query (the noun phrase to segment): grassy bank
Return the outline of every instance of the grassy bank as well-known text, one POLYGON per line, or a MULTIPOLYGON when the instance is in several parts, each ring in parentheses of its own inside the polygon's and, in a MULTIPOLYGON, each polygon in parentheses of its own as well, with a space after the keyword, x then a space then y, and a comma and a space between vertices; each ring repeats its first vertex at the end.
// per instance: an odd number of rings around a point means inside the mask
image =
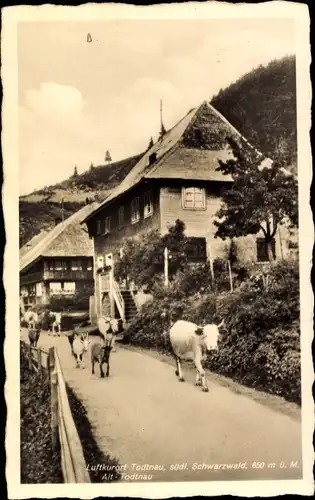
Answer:
POLYGON ((21 347, 20 378, 21 440, 21 483, 63 483, 63 479, 61 467, 61 460, 59 452, 53 452, 51 445, 50 422, 50 390, 47 379, 43 379, 33 371, 29 369, 25 349, 21 347))

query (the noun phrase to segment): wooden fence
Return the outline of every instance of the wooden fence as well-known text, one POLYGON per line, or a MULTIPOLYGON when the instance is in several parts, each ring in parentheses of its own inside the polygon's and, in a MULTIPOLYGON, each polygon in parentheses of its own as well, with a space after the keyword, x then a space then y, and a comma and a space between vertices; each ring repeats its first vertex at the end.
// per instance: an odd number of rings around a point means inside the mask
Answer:
POLYGON ((24 343, 28 354, 28 358, 29 366, 43 377, 45 372, 43 368, 47 368, 47 375, 49 379, 51 399, 51 437, 53 450, 60 448, 62 472, 65 483, 91 483, 90 478, 87 468, 80 439, 74 422, 67 394, 65 380, 62 371, 57 349, 54 346, 47 350, 41 347, 36 348, 24 343))

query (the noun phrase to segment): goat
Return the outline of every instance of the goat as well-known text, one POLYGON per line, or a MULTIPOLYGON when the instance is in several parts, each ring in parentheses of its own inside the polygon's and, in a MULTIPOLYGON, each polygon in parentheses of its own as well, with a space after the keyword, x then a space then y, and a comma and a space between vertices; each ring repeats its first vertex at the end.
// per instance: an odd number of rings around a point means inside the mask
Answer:
POLYGON ((102 366, 105 362, 107 364, 106 377, 110 376, 109 375, 110 366, 109 362, 110 358, 110 354, 112 350, 112 344, 115 336, 111 333, 109 333, 104 336, 104 345, 98 342, 93 344, 91 348, 91 354, 92 374, 94 374, 94 366, 95 362, 98 362, 100 367, 100 377, 104 379, 104 374, 102 366))
POLYGON ((76 367, 79 368, 85 368, 83 356, 88 349, 88 345, 90 344, 88 333, 82 333, 80 334, 75 336, 75 337, 72 344, 72 352, 76 360, 76 367))

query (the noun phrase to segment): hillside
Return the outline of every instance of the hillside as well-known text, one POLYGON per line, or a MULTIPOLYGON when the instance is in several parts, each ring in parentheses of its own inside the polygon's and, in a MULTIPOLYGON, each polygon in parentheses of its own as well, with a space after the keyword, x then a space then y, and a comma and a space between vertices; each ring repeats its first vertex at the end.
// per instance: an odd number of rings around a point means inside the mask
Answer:
POLYGON ((297 146, 296 103, 296 77, 295 56, 289 56, 279 60, 273 61, 266 66, 260 66, 244 76, 228 87, 220 92, 212 99, 211 103, 254 145, 263 153, 282 162, 296 173, 297 146))
POLYGON ((62 215, 66 218, 82 207, 86 203, 86 199, 102 201, 106 198, 114 187, 119 184, 142 156, 141 154, 107 165, 91 166, 88 171, 59 183, 20 197, 19 202, 20 224, 20 247, 22 246, 33 237, 42 231, 46 231, 52 228, 56 222, 62 220, 62 215))

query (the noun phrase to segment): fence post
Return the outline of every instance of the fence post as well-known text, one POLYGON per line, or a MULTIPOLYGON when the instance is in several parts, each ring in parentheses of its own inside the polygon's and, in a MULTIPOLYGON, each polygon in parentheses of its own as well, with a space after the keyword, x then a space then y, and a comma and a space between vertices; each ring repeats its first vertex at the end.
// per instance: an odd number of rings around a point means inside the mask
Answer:
POLYGON ((211 246, 211 235, 209 234, 206 238, 206 245, 207 259, 209 260, 210 268, 210 273, 212 282, 212 286, 214 286, 215 282, 214 273, 213 262, 211 246))
POLYGON ((38 371, 41 377, 42 377, 42 362, 41 349, 39 348, 37 348, 37 359, 38 367, 38 371))
POLYGON ((166 288, 167 288, 169 283, 168 274, 168 249, 169 248, 165 247, 164 252, 164 283, 166 288))
POLYGON ((55 356, 55 348, 51 347, 49 350, 48 362, 50 378, 51 405, 51 434, 52 448, 55 452, 58 448, 58 389, 57 387, 58 381, 55 356))
POLYGON ((232 276, 231 267, 230 260, 227 261, 229 275, 230 285, 230 290, 232 293, 233 289, 233 283, 232 276))
POLYGON ((33 369, 32 362, 32 356, 31 345, 29 344, 27 345, 28 357, 29 369, 31 370, 33 369))

